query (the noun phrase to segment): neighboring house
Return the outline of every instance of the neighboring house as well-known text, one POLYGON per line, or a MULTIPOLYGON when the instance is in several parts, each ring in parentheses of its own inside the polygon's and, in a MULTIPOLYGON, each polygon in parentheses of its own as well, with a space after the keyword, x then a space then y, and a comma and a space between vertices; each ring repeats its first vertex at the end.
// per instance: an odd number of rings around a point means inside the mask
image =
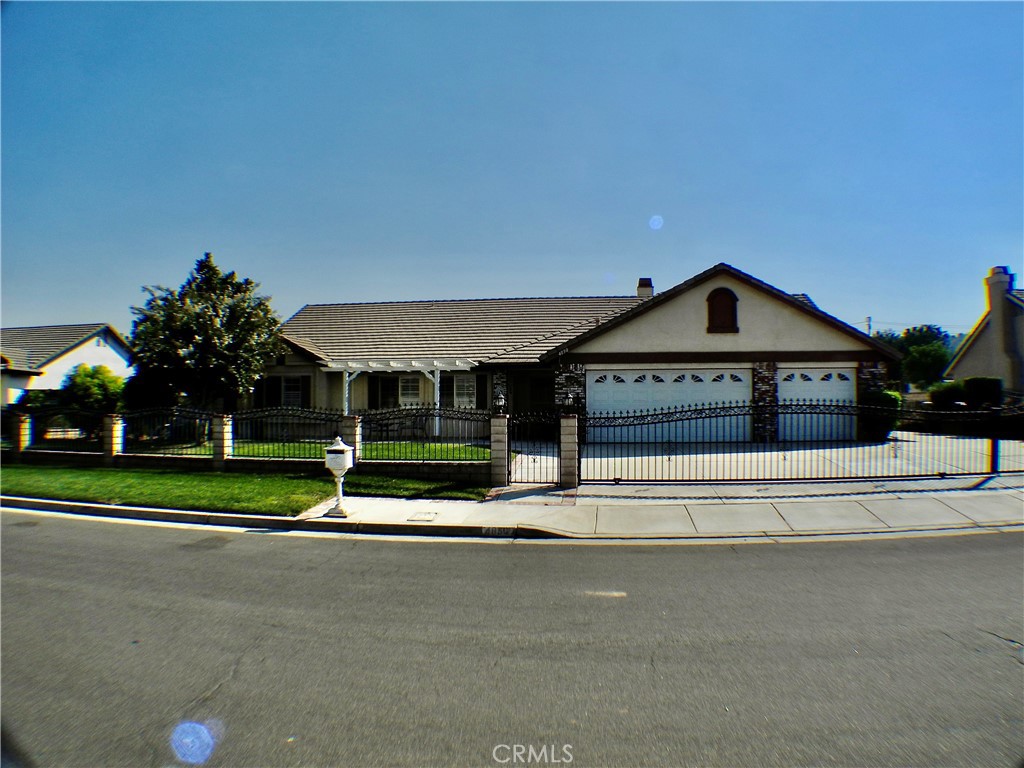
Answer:
POLYGON ((989 275, 985 278, 987 309, 958 348, 945 373, 946 378, 990 377, 1002 379, 1004 389, 1024 394, 1024 290, 1014 288, 1014 274, 1005 265, 991 268, 989 275))
MULTIPOLYGON (((255 391, 255 406, 289 405, 354 411, 425 403, 488 408, 499 391, 506 396, 511 412, 555 407, 571 396, 592 412, 664 408, 706 403, 773 404, 780 400, 822 399, 853 404, 866 389, 881 388, 887 378, 887 365, 900 357, 893 349, 817 308, 805 294, 789 295, 727 264, 720 264, 656 296, 648 278, 639 282, 637 296, 594 298, 505 299, 318 305, 306 306, 282 326, 291 353, 280 359, 255 391)), ((749 423, 724 439, 790 439, 786 418, 779 421, 779 433, 749 423)))
POLYGON ((108 324, 95 324, 8 328, 0 329, 0 377, 2 381, 2 405, 7 406, 15 402, 25 390, 48 389, 60 389, 68 373, 81 364, 90 366, 106 365, 115 375, 126 378, 134 372, 129 363, 129 347, 118 331, 108 324))

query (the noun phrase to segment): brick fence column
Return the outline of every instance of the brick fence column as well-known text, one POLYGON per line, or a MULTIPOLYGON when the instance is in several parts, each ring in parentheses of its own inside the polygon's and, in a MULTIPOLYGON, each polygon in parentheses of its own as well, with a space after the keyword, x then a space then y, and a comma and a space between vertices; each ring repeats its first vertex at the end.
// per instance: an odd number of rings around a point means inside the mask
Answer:
POLYGON ((233 421, 230 415, 213 416, 212 425, 213 459, 214 467, 218 470, 223 471, 227 460, 233 455, 233 421))
POLYGON ((114 464, 115 457, 123 452, 124 438, 124 423, 122 417, 117 414, 111 414, 103 417, 103 427, 101 441, 104 459, 104 464, 110 466, 114 464))
POLYGON ((888 372, 886 363, 877 361, 863 361, 858 363, 856 387, 857 401, 859 402, 865 393, 871 391, 880 391, 885 389, 888 372))
POLYGON ((490 422, 491 438, 491 487, 506 487, 509 483, 509 472, 510 462, 508 431, 508 416, 504 414, 492 415, 490 422))
POLYGON ((778 367, 776 362, 755 362, 752 371, 752 399, 753 413, 751 429, 753 441, 771 443, 778 441, 778 367))
POLYGON ((341 437, 344 443, 353 447, 353 462, 358 462, 361 455, 362 429, 361 420, 360 416, 349 415, 341 417, 340 421, 341 437))
POLYGON ((576 415, 563 415, 560 419, 560 447, 559 470, 559 485, 564 488, 575 488, 579 486, 579 453, 578 430, 578 419, 576 415))

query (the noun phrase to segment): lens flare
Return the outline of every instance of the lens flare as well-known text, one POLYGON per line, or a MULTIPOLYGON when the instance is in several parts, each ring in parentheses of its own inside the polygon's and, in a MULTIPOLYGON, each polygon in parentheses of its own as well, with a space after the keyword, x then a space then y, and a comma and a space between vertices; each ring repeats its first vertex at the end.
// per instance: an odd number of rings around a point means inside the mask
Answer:
POLYGON ((661 229, 664 223, 663 217, 659 215, 655 215, 650 218, 649 223, 649 228, 656 231, 661 229))
POLYGON ((177 725, 172 733, 170 743, 175 754, 180 761, 192 765, 199 765, 206 762, 211 756, 216 744, 216 739, 209 729, 201 723, 186 721, 177 725))

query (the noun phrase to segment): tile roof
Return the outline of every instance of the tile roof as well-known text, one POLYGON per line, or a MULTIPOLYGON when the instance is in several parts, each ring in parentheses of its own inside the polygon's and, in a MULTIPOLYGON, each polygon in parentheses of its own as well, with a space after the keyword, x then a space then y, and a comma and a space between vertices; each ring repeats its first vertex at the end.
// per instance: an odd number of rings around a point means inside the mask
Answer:
POLYGON ((815 302, 808 295, 804 293, 797 293, 795 294, 791 294, 793 298, 809 307, 813 309, 819 309, 815 302))
POLYGON ((119 341, 124 342, 114 328, 103 323, 69 325, 7 328, 0 329, 0 353, 5 359, 11 361, 9 367, 20 369, 37 369, 74 346, 107 328, 119 341))
POLYGON ((518 363, 537 362, 544 353, 584 331, 640 303, 644 299, 618 296, 608 297, 514 298, 308 305, 283 324, 282 331, 287 339, 324 360, 330 361, 435 358, 465 358, 480 364, 489 362, 518 363))

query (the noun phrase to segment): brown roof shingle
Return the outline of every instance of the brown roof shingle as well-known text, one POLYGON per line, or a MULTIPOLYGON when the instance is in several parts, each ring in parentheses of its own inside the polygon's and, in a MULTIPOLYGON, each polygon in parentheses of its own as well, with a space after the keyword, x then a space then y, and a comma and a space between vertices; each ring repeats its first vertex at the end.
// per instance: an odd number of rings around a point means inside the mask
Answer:
POLYGON ((477 362, 525 363, 538 361, 544 353, 582 332, 634 306, 644 299, 620 297, 514 298, 309 305, 301 309, 282 326, 284 336, 309 351, 319 351, 323 359, 332 361, 437 358, 462 358, 477 362))

